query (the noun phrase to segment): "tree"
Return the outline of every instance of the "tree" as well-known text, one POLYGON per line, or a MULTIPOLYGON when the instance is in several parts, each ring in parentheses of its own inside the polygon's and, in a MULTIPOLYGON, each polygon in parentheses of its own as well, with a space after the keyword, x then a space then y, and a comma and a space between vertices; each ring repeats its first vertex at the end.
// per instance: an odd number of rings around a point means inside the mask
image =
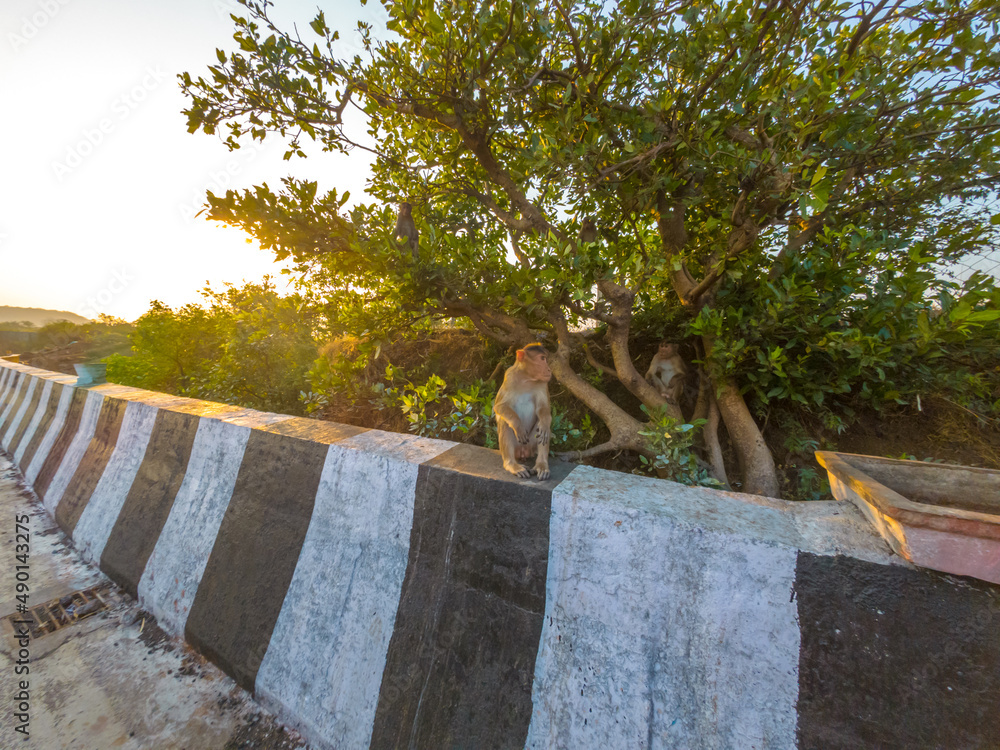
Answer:
POLYGON ((310 311, 302 315, 304 304, 299 295, 279 296, 269 278, 260 283, 248 283, 241 287, 228 284, 220 292, 206 287, 201 291, 207 305, 188 304, 175 311, 158 301, 152 302, 149 310, 137 320, 130 334, 132 357, 117 355, 109 358, 109 379, 121 384, 286 413, 299 413, 304 410, 298 396, 317 353, 312 331, 314 322, 310 311))
POLYGON ((134 322, 135 328, 130 334, 132 356, 113 355, 108 361, 108 379, 116 383, 192 397, 203 397, 202 385, 209 377, 214 363, 218 361, 228 329, 228 322, 213 311, 194 304, 186 305, 175 311, 160 301, 150 302, 150 309, 134 322))
POLYGON ((342 321, 391 327, 421 316, 462 318, 504 345, 520 345, 546 335, 557 347, 551 361, 555 377, 608 425, 610 439, 587 453, 624 449, 647 452, 642 423, 579 374, 574 364, 596 325, 608 347, 617 378, 645 407, 672 410, 633 364, 630 342, 636 318, 671 297, 683 306, 689 331, 698 337, 717 403, 739 459, 744 491, 778 495, 774 461, 743 394, 751 389, 757 399, 803 398, 814 373, 860 361, 850 382, 833 378, 811 390, 814 403, 879 371, 886 315, 928 306, 931 293, 964 300, 966 315, 941 325, 976 326, 992 321, 997 295, 980 285, 972 296, 931 269, 996 242, 986 205, 998 183, 1000 48, 997 7, 980 0, 929 0, 919 3, 747 0, 713 3, 628 0, 611 5, 593 1, 449 3, 413 0, 386 4, 392 38, 380 43, 360 24, 365 57, 338 58, 338 37, 321 11, 310 25, 314 38, 287 33, 271 23, 267 1, 239 0, 248 13, 235 19, 237 52, 220 52, 207 78, 182 74, 190 132, 222 133, 232 149, 244 138, 285 137, 289 156, 303 154, 299 139, 309 137, 330 151, 370 150, 376 155, 368 191, 377 201, 413 203, 422 242, 416 263, 387 237, 393 225, 391 206, 361 205, 342 215, 347 197, 289 177, 277 194, 266 186, 209 197, 210 217, 244 228, 339 300, 342 321), (344 125, 347 108, 361 110, 369 126, 365 137, 344 125), (585 217, 601 227, 596 242, 579 240, 585 217), (762 329, 773 338, 749 340, 762 329))
POLYGON ((267 278, 263 284, 248 283, 239 288, 229 285, 221 293, 205 289, 204 293, 216 315, 227 319, 226 338, 203 386, 204 398, 216 399, 260 409, 285 413, 302 413, 304 407, 298 398, 309 368, 317 357, 317 348, 312 333, 314 317, 299 295, 279 296, 267 278))

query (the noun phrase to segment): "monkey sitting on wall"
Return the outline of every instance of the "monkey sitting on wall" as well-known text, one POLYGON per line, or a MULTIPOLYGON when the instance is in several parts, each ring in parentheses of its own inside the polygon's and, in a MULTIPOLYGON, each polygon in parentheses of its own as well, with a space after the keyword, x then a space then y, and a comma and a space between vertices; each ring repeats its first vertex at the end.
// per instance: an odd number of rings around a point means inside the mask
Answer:
POLYGON ((668 342, 662 342, 652 360, 646 374, 646 379, 665 399, 679 406, 687 373, 687 367, 679 353, 677 344, 668 342))
POLYGON ((503 382, 495 399, 493 410, 497 420, 499 447, 505 470, 525 479, 535 472, 539 481, 550 477, 548 460, 551 423, 552 418, 547 384, 552 376, 547 360, 548 352, 540 343, 533 343, 517 351, 515 364, 506 370, 503 382), (521 462, 537 451, 537 457, 533 470, 529 471, 521 462))

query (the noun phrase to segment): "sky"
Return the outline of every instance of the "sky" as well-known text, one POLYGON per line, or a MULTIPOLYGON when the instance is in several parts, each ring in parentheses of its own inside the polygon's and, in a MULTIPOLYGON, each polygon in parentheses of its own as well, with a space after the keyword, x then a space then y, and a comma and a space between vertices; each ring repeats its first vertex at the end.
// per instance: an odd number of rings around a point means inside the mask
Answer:
MULTIPOLYGON (((368 156, 360 151, 347 156, 311 151, 308 159, 284 160, 280 138, 230 153, 219 138, 202 133, 188 134, 183 110, 189 101, 179 90, 176 74, 205 75, 218 47, 232 50, 234 26, 228 14, 242 10, 231 0, 4 0, 0 4, 0 92, 6 113, 0 120, 0 305, 67 310, 93 319, 100 312, 134 321, 155 298, 173 307, 202 300, 199 291, 209 281, 214 288, 273 275, 282 291, 286 281, 269 252, 261 251, 243 232, 197 217, 207 189, 217 193, 268 182, 274 188, 288 174, 319 181, 320 193, 333 187, 361 198, 369 168, 368 156)), ((384 25, 384 11, 378 2, 361 3, 338 0, 278 0, 273 15, 281 28, 306 30, 318 7, 324 9, 329 26, 341 30, 346 50, 355 45, 357 18, 384 25)))
MULTIPOLYGON (((274 276, 281 291, 287 288, 279 266, 240 231, 196 217, 207 189, 217 192, 268 182, 273 188, 287 174, 318 181, 321 193, 333 187, 362 199, 369 166, 368 154, 334 155, 306 147, 310 158, 283 162, 283 143, 277 138, 230 153, 217 137, 188 132, 182 110, 189 104, 177 85, 178 72, 205 75, 218 47, 233 49, 231 13, 242 10, 233 0, 0 0, 0 93, 6 114, 0 118, 0 305, 67 310, 93 319, 100 312, 134 321, 155 298, 173 307, 202 300, 199 291, 208 281, 214 287, 274 276)), ((328 23, 342 32, 345 54, 357 50, 356 20, 360 17, 384 29, 385 11, 376 0, 362 7, 357 0, 278 0, 273 15, 282 29, 296 24, 305 34, 318 6, 325 11, 328 23)), ((986 259, 996 274, 1000 258, 986 259)))

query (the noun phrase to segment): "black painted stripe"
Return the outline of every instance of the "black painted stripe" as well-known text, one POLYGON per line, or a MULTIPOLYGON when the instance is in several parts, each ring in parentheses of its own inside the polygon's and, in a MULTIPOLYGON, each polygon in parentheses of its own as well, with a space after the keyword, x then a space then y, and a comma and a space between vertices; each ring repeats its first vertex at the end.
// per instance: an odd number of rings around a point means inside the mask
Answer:
POLYGON ((244 688, 252 692, 256 677, 295 568, 311 516, 328 446, 254 429, 250 434, 234 489, 186 623, 185 639, 230 674, 244 688))
POLYGON ((930 571, 874 564, 843 556, 826 557, 799 552, 795 586, 801 634, 798 715, 798 748, 1000 748, 1000 602, 1000 587, 971 579, 958 579, 930 571))
POLYGON ((544 612, 552 488, 570 472, 571 465, 555 462, 549 481, 520 480, 503 470, 498 452, 461 444, 419 467, 408 565, 381 687, 370 747, 523 748, 532 712, 531 689, 544 612))
POLYGON ((370 430, 369 429, 355 426, 304 418, 292 418, 290 419, 254 428, 268 432, 318 442, 330 444, 370 430))
POLYGON ((169 411, 161 409, 157 414, 142 462, 102 553, 100 568, 133 596, 137 598, 137 587, 146 565, 171 510, 177 493, 183 481, 200 420, 197 416, 169 411))
POLYGON ((39 403, 47 381, 38 377, 34 391, 23 416, 21 422, 17 427, 8 447, 8 452, 13 455, 17 450, 24 436, 26 431, 38 409, 39 403))
POLYGON ((34 483, 35 492, 40 497, 45 497, 49 486, 78 430, 88 393, 86 389, 76 388, 72 395, 62 427, 45 460, 34 483))
POLYGON ((16 386, 17 389, 12 406, 5 419, 0 427, 0 441, 5 436, 19 409, 24 400, 27 390, 32 379, 28 375, 24 374, 16 386))
POLYGON ((5 369, 3 385, 0 385, 0 412, 7 402, 9 395, 9 389, 13 379, 16 377, 15 371, 7 369, 5 369))
POLYGON ((94 434, 84 454, 55 511, 55 520, 70 537, 74 529, 102 475, 115 448, 128 401, 105 397, 102 403, 94 434))
POLYGON ((40 421, 23 454, 20 465, 23 471, 28 468, 46 434, 47 434, 58 408, 59 401, 61 401, 63 385, 59 383, 53 382, 52 387, 46 409, 40 421))

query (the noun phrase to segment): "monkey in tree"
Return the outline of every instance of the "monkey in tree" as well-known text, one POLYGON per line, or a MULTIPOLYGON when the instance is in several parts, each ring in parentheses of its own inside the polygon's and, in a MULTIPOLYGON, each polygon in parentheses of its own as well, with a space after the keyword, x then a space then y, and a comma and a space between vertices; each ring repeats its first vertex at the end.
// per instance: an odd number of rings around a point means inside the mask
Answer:
POLYGON ((553 375, 547 362, 548 352, 540 343, 533 343, 517 351, 515 364, 507 369, 493 406, 497 421, 499 445, 504 469, 520 477, 527 478, 534 472, 539 480, 549 479, 550 474, 548 460, 551 422, 552 418, 547 384, 553 375), (533 470, 529 471, 521 462, 536 452, 537 457, 533 470))
POLYGON ((589 243, 597 241, 598 237, 598 230, 595 221, 590 216, 583 219, 579 235, 579 241, 583 243, 589 243))
POLYGON ((399 211, 393 235, 397 242, 405 242, 411 251, 414 261, 418 260, 418 250, 419 234, 412 216, 412 205, 408 202, 403 202, 399 204, 399 211))
POLYGON ((677 344, 668 342, 662 342, 652 360, 646 374, 646 379, 665 399, 679 406, 687 372, 687 367, 679 353, 677 344))

